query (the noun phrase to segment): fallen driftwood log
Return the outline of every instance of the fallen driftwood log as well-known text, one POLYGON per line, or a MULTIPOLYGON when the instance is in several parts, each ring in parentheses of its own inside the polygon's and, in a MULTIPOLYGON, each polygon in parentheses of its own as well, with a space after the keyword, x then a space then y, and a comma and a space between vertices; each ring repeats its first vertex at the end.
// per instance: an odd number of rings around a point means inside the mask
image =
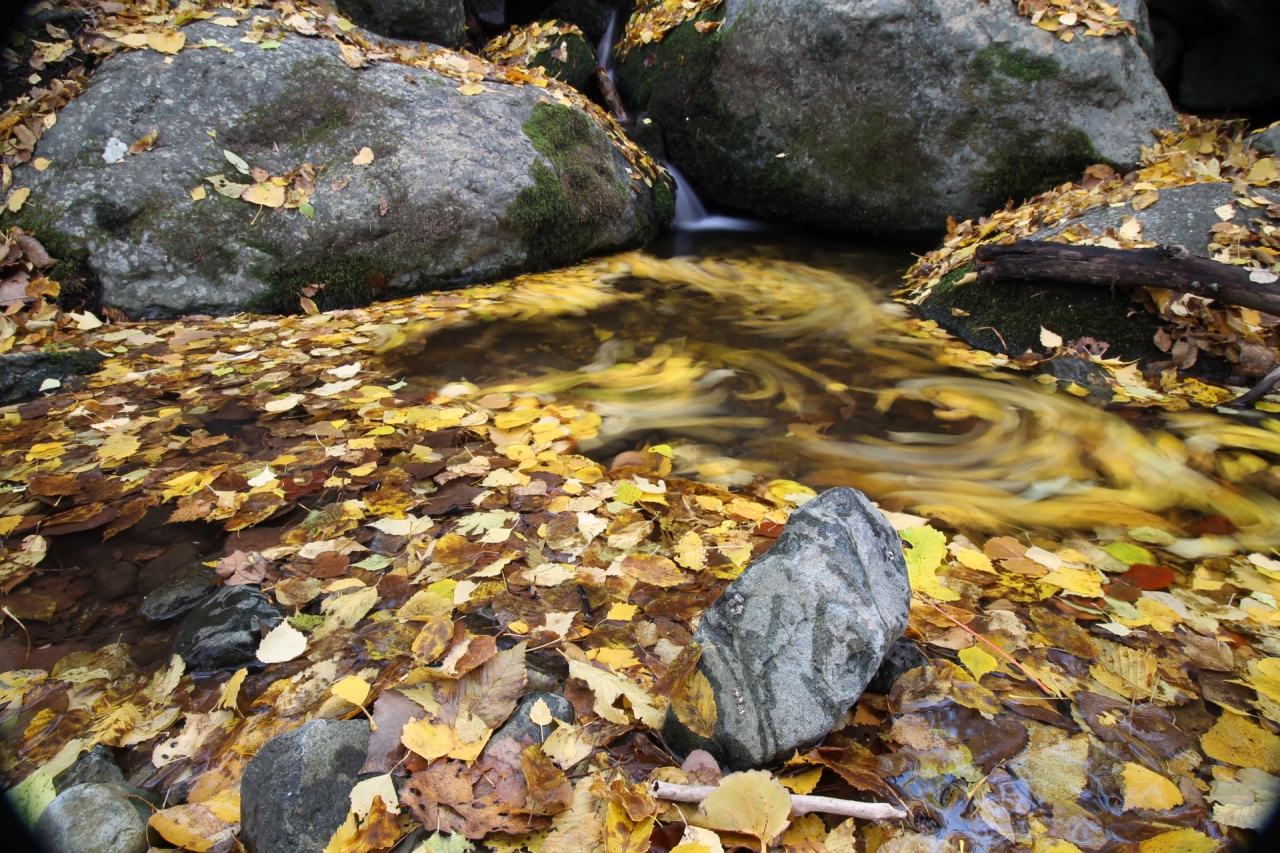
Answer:
POLYGON ((1280 316, 1280 279, 1270 273, 1259 273, 1197 257, 1178 244, 1146 249, 1121 249, 1021 240, 1011 245, 987 244, 976 249, 977 274, 980 281, 1060 282, 1093 285, 1162 288, 1214 299, 1280 316))
MULTIPOLYGON (((816 812, 879 821, 884 820, 905 819, 909 816, 906 811, 884 803, 868 803, 827 797, 791 794, 791 814, 797 816, 816 812)), ((677 802, 699 804, 716 790, 716 786, 697 786, 655 781, 652 785, 652 792, 656 798, 677 802)))
POLYGON ((598 64, 595 69, 595 74, 599 85, 606 102, 615 119, 620 122, 628 121, 628 117, 620 96, 613 82, 609 77, 607 71, 598 64))

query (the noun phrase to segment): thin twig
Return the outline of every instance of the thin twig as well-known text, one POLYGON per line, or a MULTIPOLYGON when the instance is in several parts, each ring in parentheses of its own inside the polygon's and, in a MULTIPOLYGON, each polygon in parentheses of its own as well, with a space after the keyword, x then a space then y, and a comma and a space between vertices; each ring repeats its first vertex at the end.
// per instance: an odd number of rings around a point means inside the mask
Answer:
POLYGON ((1007 652, 994 644, 960 621, 926 599, 921 597, 917 599, 929 606, 993 650, 1002 657, 1013 664, 1036 683, 1045 693, 1052 697, 1057 698, 1057 693, 1049 688, 1007 652))
MULTIPOLYGON (((797 816, 815 812, 879 821, 908 818, 907 812, 885 803, 869 803, 828 797, 791 794, 791 814, 797 816)), ((698 804, 716 790, 716 786, 697 786, 655 781, 650 788, 655 797, 669 801, 698 804)))

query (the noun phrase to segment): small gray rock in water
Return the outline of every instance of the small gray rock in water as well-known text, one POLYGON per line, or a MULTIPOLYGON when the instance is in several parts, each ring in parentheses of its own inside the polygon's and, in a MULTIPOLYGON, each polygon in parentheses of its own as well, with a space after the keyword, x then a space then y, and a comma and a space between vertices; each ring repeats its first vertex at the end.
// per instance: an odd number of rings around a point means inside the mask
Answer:
POLYGON ((370 727, 366 720, 340 721, 316 720, 269 741, 247 765, 241 782, 242 824, 241 837, 249 853, 322 853, 335 830, 344 822, 350 807, 349 796, 365 758, 370 737, 370 727))
POLYGON ((901 636, 907 625, 911 592, 900 539, 883 515, 857 490, 834 487, 794 512, 774 547, 742 573, 707 610, 693 638, 703 649, 698 667, 711 683, 719 711, 713 744, 691 732, 669 713, 663 729, 664 739, 679 752, 700 747, 721 755, 728 767, 738 770, 765 764, 823 737, 862 693, 882 662, 886 649, 901 636))
POLYGON ((204 600, 183 619, 174 642, 173 653, 182 657, 191 672, 204 672, 220 669, 233 669, 255 661, 257 648, 264 628, 271 629, 283 619, 283 614, 253 585, 224 586, 204 600))
POLYGON ((144 853, 148 849, 146 820, 128 796, 131 790, 119 784, 79 784, 58 795, 42 814, 36 824, 35 835, 51 853, 144 853))
POLYGON ((176 573, 161 586, 146 594, 140 607, 142 614, 152 620, 162 620, 172 618, 189 610, 217 589, 220 579, 215 570, 198 562, 190 565, 176 573))
POLYGON ((112 784, 123 784, 125 779, 109 749, 99 744, 77 760, 72 766, 55 777, 53 781, 55 790, 60 794, 75 786, 89 783, 112 784))
POLYGON ((540 743, 556 729, 555 722, 542 727, 529 718, 533 707, 540 698, 546 702, 553 717, 571 725, 577 719, 572 704, 562 696, 543 692, 533 692, 525 695, 511 716, 495 733, 491 741, 496 741, 504 737, 509 737, 527 744, 540 743))

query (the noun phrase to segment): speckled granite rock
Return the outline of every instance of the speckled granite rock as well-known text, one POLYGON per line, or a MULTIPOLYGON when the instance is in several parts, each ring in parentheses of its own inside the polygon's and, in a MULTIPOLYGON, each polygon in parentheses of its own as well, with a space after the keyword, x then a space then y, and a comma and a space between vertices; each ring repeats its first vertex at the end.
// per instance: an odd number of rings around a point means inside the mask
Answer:
POLYGON ((707 610, 693 638, 704 649, 698 666, 714 688, 719 714, 713 744, 693 734, 669 713, 663 729, 664 738, 677 751, 706 748, 735 770, 766 764, 824 736, 860 695, 879 668, 886 650, 900 637, 907 624, 911 593, 901 543, 895 530, 861 493, 850 488, 833 488, 794 512, 774 547, 744 571, 707 610))

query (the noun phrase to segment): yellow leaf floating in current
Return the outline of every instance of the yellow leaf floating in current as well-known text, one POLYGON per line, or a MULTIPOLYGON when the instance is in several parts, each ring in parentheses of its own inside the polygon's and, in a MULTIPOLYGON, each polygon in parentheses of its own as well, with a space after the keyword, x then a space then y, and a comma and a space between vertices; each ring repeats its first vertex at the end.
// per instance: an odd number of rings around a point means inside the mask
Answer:
POLYGON ((716 788, 701 804, 696 814, 689 819, 689 823, 709 829, 741 833, 759 839, 763 849, 788 827, 791 804, 790 795, 780 782, 765 771, 752 770, 726 775, 716 788))
POLYGON ((1134 809, 1167 810, 1183 804, 1184 800, 1179 788, 1166 778, 1136 763, 1129 762, 1124 765, 1123 773, 1125 797, 1123 811, 1134 809))
POLYGON ((900 531, 900 537, 913 547, 904 551, 911 587, 914 591, 940 601, 952 601, 960 599, 960 595, 954 591, 942 586, 935 573, 940 566, 946 551, 946 540, 944 534, 934 528, 926 526, 913 526, 900 531))

